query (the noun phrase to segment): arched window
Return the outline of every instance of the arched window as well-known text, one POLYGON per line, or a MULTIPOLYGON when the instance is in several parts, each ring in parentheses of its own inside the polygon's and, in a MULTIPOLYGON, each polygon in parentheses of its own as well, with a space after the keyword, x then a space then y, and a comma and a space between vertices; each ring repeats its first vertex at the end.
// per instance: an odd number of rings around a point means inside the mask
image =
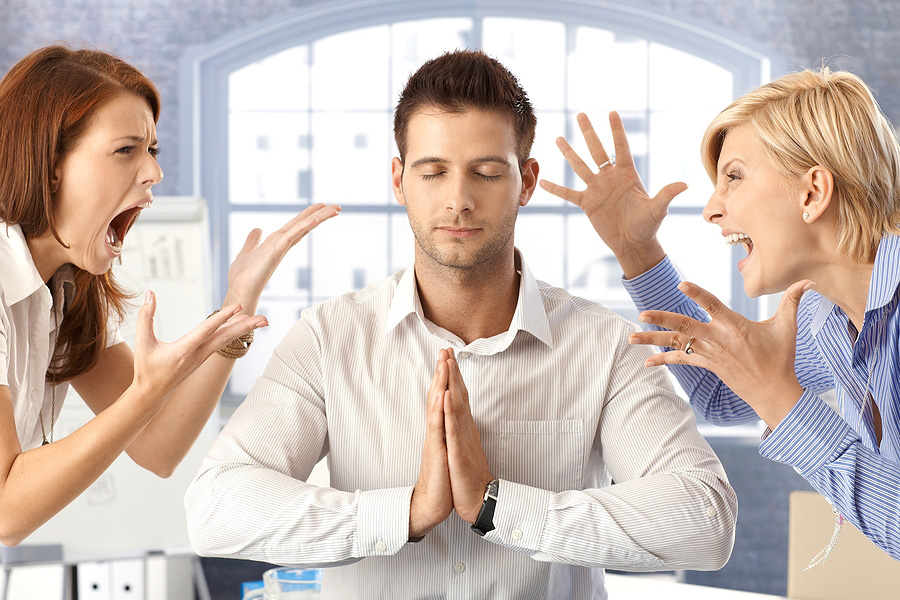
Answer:
MULTIPOLYGON (((394 104, 409 74, 428 59, 458 47, 483 48, 520 78, 538 113, 538 129, 532 155, 540 161, 542 177, 571 187, 580 185, 555 146, 554 139, 563 134, 583 156, 587 156, 574 116, 587 111, 608 148, 612 148, 606 113, 615 109, 622 115, 641 176, 651 194, 671 181, 686 181, 692 187, 676 199, 661 232, 662 242, 687 276, 753 317, 757 307, 743 295, 741 280, 733 266, 744 250, 726 248, 718 229, 703 222, 699 215, 712 189, 699 161, 699 140, 708 122, 738 94, 770 78, 772 60, 752 47, 679 19, 604 2, 413 1, 337 2, 312 7, 193 51, 185 60, 189 94, 182 102, 194 132, 183 151, 189 161, 186 193, 202 195, 209 201, 212 225, 224 247, 213 249, 219 298, 229 263, 252 226, 271 231, 310 202, 341 203, 343 215, 317 230, 292 251, 265 292, 259 308, 277 326, 257 334, 257 350, 237 364, 230 393, 242 399, 263 367, 271 349, 306 305, 361 287, 412 263, 414 244, 403 208, 395 203, 390 186, 390 159, 397 154, 391 129, 394 104)), ((530 204, 520 211, 515 239, 538 278, 602 303, 633 319, 637 316, 619 281, 619 268, 580 210, 538 189, 530 204)))

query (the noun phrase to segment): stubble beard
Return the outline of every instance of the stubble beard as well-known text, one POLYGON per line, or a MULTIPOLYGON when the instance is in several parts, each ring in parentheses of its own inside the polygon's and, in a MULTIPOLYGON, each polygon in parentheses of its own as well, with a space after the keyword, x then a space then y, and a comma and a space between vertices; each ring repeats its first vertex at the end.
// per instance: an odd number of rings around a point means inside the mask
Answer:
MULTIPOLYGON (((518 204, 514 210, 507 214, 497 228, 495 235, 491 237, 479 248, 468 254, 464 245, 473 243, 471 239, 450 239, 451 249, 441 248, 435 240, 435 226, 425 225, 409 212, 408 214, 409 222, 418 247, 436 266, 457 270, 467 270, 481 268, 495 261, 509 243, 513 235, 518 212, 518 204)), ((459 220, 452 226, 465 227, 469 224, 459 220)))

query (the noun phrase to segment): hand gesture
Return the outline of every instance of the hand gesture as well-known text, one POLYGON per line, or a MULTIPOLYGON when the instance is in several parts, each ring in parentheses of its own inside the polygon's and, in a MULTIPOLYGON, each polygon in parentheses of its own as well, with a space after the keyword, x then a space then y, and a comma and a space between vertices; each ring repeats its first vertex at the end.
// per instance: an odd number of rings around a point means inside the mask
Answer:
POLYGON ((696 285, 682 281, 678 288, 706 310, 711 319, 709 323, 703 323, 683 315, 662 311, 645 311, 639 316, 640 321, 662 327, 670 331, 648 331, 631 334, 628 343, 651 344, 674 349, 649 357, 645 366, 668 364, 692 365, 704 368, 714 373, 736 394, 750 405, 771 429, 775 428, 798 401, 803 392, 795 373, 795 362, 798 306, 803 293, 812 287, 812 282, 800 281, 791 286, 784 294, 776 314, 770 319, 760 322, 751 321, 730 310, 713 295, 696 285))
POLYGON ((471 413, 467 390, 453 352, 451 348, 447 364, 449 368, 449 387, 444 404, 444 423, 453 507, 461 518, 471 524, 475 522, 483 503, 485 490, 489 482, 494 478, 490 470, 477 427, 471 413))
POLYGON ((145 301, 138 314, 134 345, 134 385, 147 392, 145 396, 155 398, 161 405, 175 389, 208 358, 217 350, 237 338, 260 327, 268 326, 267 318, 260 316, 237 315, 241 310, 241 305, 230 305, 209 317, 187 334, 173 343, 164 343, 157 339, 154 333, 153 322, 156 309, 156 295, 148 290, 145 301))
POLYGON ((665 256, 656 238, 657 231, 668 210, 668 206, 675 196, 688 188, 685 183, 673 183, 666 186, 653 198, 649 197, 636 170, 621 119, 616 112, 610 112, 609 120, 615 147, 615 158, 611 160, 587 116, 583 113, 578 114, 577 119, 592 158, 598 167, 596 172, 586 164, 562 137, 557 139, 557 144, 573 171, 588 187, 582 192, 543 180, 539 182, 543 189, 580 207, 588 217, 596 231, 619 260, 628 278, 639 275, 658 263, 665 256))
POLYGON ((453 508, 444 431, 444 411, 445 395, 449 394, 448 381, 447 350, 441 350, 427 396, 426 423, 426 432, 419 477, 415 485, 411 501, 410 516, 409 539, 419 539, 448 517, 453 508))
POLYGON ((289 250, 307 234, 321 223, 337 215, 341 210, 340 206, 317 203, 306 208, 277 231, 271 234, 261 243, 262 232, 258 229, 251 230, 243 247, 230 266, 228 274, 228 292, 225 299, 225 303, 240 303, 246 313, 253 313, 264 288, 276 268, 289 250))

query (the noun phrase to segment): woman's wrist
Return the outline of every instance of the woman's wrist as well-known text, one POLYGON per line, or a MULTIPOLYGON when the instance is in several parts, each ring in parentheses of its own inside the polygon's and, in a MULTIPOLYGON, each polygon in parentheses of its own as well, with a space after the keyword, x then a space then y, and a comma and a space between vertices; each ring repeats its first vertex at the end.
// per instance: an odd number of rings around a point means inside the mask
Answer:
POLYGON ((641 246, 633 246, 624 251, 614 252, 626 279, 632 279, 648 271, 657 265, 664 259, 666 255, 661 245, 655 237, 652 242, 641 246))

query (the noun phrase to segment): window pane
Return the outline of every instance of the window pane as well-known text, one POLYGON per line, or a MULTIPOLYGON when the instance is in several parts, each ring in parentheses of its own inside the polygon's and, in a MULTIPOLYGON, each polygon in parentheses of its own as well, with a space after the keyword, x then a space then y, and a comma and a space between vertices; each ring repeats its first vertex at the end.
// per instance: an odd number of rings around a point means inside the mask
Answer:
POLYGON ((415 246, 416 242, 411 230, 406 212, 403 213, 395 213, 390 216, 391 230, 391 237, 390 241, 391 253, 391 266, 389 270, 391 274, 402 268, 411 267, 414 261, 415 246))
POLYGON ((391 121, 387 113, 382 111, 354 113, 315 112, 312 116, 313 146, 312 155, 312 197, 314 202, 350 204, 385 204, 393 201, 390 184, 391 121))
POLYGON ((396 23, 391 26, 392 67, 392 103, 396 104, 409 76, 428 60, 439 56, 444 52, 472 46, 473 19, 461 18, 440 18, 396 23))
POLYGON ((269 203, 274 204, 308 202, 310 193, 309 117, 306 112, 232 112, 229 118, 229 199, 232 203, 243 204, 269 203))
POLYGON ((389 109, 391 102, 389 83, 389 27, 385 25, 354 30, 323 38, 313 43, 312 92, 312 105, 314 109, 334 110, 345 109, 389 109))
POLYGON ((246 66, 231 73, 229 77, 229 107, 231 111, 248 110, 303 110, 309 107, 309 84, 308 45, 303 45, 291 48, 246 66))
POLYGON ((669 214, 665 219, 658 233, 659 240, 684 277, 688 280, 699 285, 730 305, 731 301, 731 259, 732 247, 727 245, 722 237, 720 228, 705 221, 700 214, 692 215, 669 214))
POLYGON ((515 244, 521 251, 527 264, 536 278, 558 287, 564 287, 563 267, 564 259, 564 216, 544 213, 528 214, 528 205, 520 211, 517 221, 515 233, 515 244))
POLYGON ((733 100, 733 78, 730 72, 699 57, 656 43, 651 43, 649 48, 650 82, 649 95, 651 108, 655 110, 677 110, 707 114, 711 111, 713 116, 726 107, 733 100))
POLYGON ((564 109, 565 71, 565 25, 559 22, 532 19, 484 18, 483 23, 483 39, 482 46, 486 53, 495 58, 516 75, 529 96, 534 107, 542 109, 564 109))
POLYGON ((631 304, 630 298, 621 284, 622 273, 614 256, 595 231, 588 218, 582 214, 567 216, 568 290, 575 295, 600 302, 611 308, 631 304))
POLYGON ((612 110, 623 111, 645 110, 647 106, 647 67, 648 53, 646 40, 616 34, 610 31, 587 27, 575 27, 574 32, 574 44, 568 59, 568 105, 577 112, 586 112, 598 121, 603 122, 607 113, 612 110))
MULTIPOLYGON (((537 159, 539 166, 539 178, 563 185, 566 166, 565 160, 555 143, 556 138, 565 135, 565 114, 559 111, 537 111, 537 124, 534 143, 532 149, 531 156, 537 159)), ((561 206, 567 202, 545 191, 538 186, 535 190, 529 205, 538 206, 561 206)))
POLYGON ((363 287, 368 283, 384 277, 388 274, 387 253, 387 236, 388 214, 351 213, 347 212, 334 219, 336 227, 320 227, 311 236, 313 300, 324 299, 340 295, 363 287))

